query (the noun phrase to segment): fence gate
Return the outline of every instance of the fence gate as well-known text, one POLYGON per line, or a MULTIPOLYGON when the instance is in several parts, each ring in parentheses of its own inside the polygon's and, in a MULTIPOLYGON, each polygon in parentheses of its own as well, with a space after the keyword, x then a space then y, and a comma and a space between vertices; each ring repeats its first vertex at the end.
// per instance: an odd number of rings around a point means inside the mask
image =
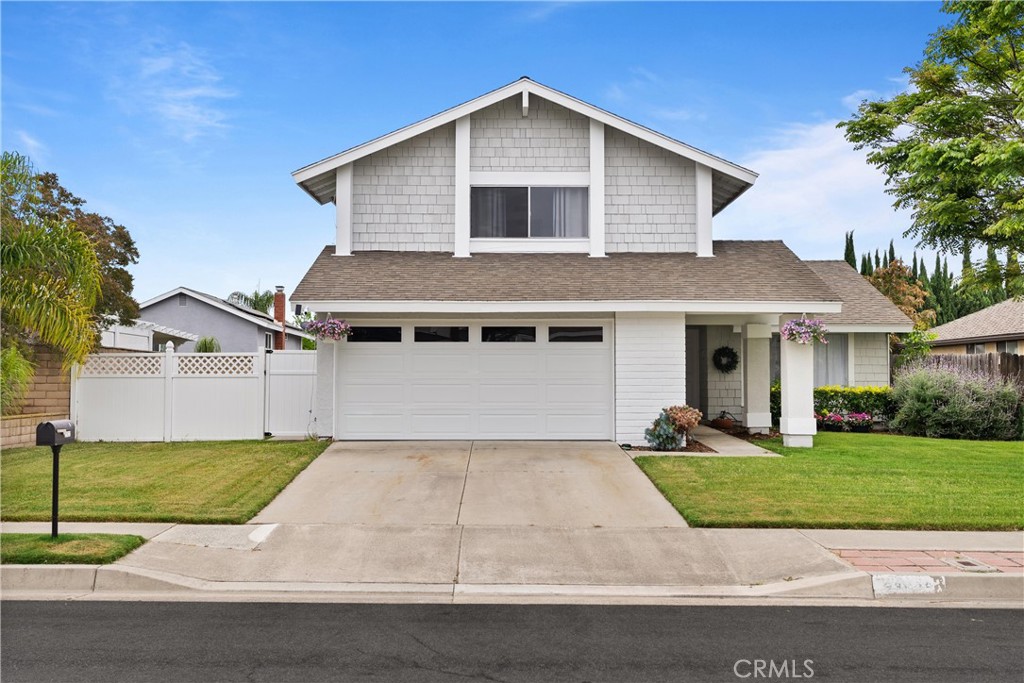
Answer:
POLYGON ((315 377, 315 352, 200 353, 176 354, 169 350, 165 353, 108 353, 92 355, 72 378, 72 416, 80 439, 84 441, 167 441, 260 439, 268 432, 278 435, 306 435, 310 423, 315 377))
POLYGON ((275 351, 266 356, 267 365, 266 376, 266 408, 265 431, 276 436, 306 436, 312 434, 316 370, 316 351, 275 351))

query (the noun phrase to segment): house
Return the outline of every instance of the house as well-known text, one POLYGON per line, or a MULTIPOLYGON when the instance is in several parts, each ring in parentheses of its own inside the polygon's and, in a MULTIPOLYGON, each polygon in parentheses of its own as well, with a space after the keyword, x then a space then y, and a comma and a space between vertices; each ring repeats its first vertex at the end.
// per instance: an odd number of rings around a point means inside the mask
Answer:
MULTIPOLYGON (((295 171, 292 178, 318 203, 336 205, 336 241, 321 252, 291 297, 322 317, 345 318, 354 328, 347 340, 318 344, 317 432, 338 439, 598 439, 637 444, 662 407, 677 404, 726 406, 754 432, 770 427, 771 332, 787 319, 843 312, 843 299, 781 241, 714 241, 713 219, 755 183, 758 174, 523 77, 480 97, 295 171), (737 351, 740 366, 723 378, 708 371, 706 358, 725 343, 737 351)), ((783 383, 781 431, 788 446, 813 444, 814 347, 786 341, 779 346, 779 372, 783 383)))
MULTIPOLYGON (((301 350, 302 338, 310 338, 299 326, 285 322, 286 304, 283 286, 278 286, 275 293, 274 316, 248 307, 242 304, 184 287, 179 287, 140 303, 140 317, 164 327, 190 330, 200 337, 213 337, 217 339, 223 352, 252 352, 259 349, 301 350)), ((183 352, 194 351, 195 338, 175 348, 183 352)))
POLYGON ((931 343, 932 354, 966 354, 999 353, 1024 354, 1024 300, 1009 299, 936 327, 931 330, 937 337, 931 343))
POLYGON ((114 322, 101 331, 100 347, 120 351, 158 351, 164 348, 168 342, 172 342, 176 348, 181 348, 184 344, 196 341, 199 337, 195 334, 171 328, 152 322, 137 319, 132 326, 124 325, 114 322))

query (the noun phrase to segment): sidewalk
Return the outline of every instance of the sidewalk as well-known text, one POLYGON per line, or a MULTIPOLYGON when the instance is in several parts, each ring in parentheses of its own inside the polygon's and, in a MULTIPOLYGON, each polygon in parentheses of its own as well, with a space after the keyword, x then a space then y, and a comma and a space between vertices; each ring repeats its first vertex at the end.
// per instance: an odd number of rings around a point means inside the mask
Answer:
MULTIPOLYGON (((616 602, 670 601, 679 599, 802 600, 882 605, 909 599, 927 605, 979 600, 988 605, 1024 607, 1024 534, 1017 532, 948 532, 757 529, 495 527, 446 525, 378 526, 355 524, 142 525, 69 523, 61 526, 64 532, 138 533, 152 540, 115 564, 104 566, 4 566, 1 573, 4 599, 110 599, 355 600, 473 602, 501 601, 616 602), (989 568, 981 573, 967 564, 947 561, 959 559, 989 568)), ((47 532, 47 523, 4 523, 3 532, 47 532)))

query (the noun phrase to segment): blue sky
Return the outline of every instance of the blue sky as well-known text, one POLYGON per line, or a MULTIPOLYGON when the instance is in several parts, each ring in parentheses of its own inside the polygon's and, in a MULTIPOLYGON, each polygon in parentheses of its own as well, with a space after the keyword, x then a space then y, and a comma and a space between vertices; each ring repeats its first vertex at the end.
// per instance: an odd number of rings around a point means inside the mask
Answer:
MULTIPOLYGON (((782 239, 803 258, 842 258, 843 230, 855 229, 859 249, 882 247, 906 228, 908 217, 893 212, 881 178, 843 139, 834 122, 850 115, 860 98, 896 93, 906 85, 901 69, 918 61, 929 35, 950 20, 935 3, 251 3, 2 3, 2 147, 31 155, 39 169, 56 172, 66 187, 131 231, 140 249, 135 295, 141 301, 181 284, 218 294, 283 284, 291 291, 322 246, 334 240, 332 207, 320 207, 290 180, 292 170, 467 100, 524 75, 760 172, 755 187, 715 219, 716 239, 782 239)), ((911 241, 896 240, 909 255, 911 241)))

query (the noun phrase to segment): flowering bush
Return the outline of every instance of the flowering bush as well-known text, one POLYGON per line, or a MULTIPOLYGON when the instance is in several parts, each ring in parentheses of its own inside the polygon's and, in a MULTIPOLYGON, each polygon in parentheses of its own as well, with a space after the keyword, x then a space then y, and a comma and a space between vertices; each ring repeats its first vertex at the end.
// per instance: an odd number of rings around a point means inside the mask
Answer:
POLYGON ((814 342, 818 342, 824 345, 828 343, 825 336, 828 332, 827 328, 821 319, 808 319, 802 318, 787 321, 781 328, 780 333, 783 339, 801 344, 810 344, 814 342))
POLYGON ((684 436, 689 434, 699 423, 703 416, 702 412, 695 408, 685 405, 672 406, 664 410, 676 431, 684 436))
POLYGON ((331 318, 327 318, 323 320, 310 320, 301 324, 303 330, 319 339, 330 339, 336 341, 349 336, 352 332, 352 328, 346 321, 331 318))
POLYGON ((846 415, 844 420, 845 424, 851 427, 869 427, 873 425, 873 417, 868 413, 863 413, 853 412, 846 415))
POLYGON ((658 417, 645 432, 645 438, 652 449, 656 451, 667 451, 676 450, 685 445, 687 436, 699 422, 703 415, 698 409, 684 405, 664 408, 658 417))

